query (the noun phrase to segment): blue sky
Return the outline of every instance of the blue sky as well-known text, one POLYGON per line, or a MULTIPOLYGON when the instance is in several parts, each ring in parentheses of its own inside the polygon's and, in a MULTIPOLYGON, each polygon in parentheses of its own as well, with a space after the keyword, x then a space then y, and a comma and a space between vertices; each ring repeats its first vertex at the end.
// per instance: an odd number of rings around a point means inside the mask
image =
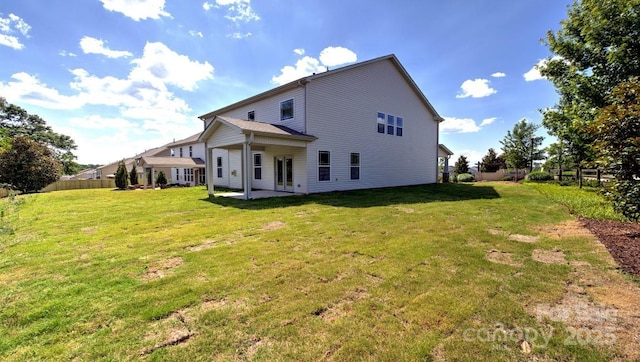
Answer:
POLYGON ((558 30, 571 0, 424 0, 420 1, 246 0, 3 0, 0 5, 0 96, 45 119, 58 132, 71 136, 78 145, 77 156, 80 163, 108 163, 199 132, 203 127, 197 116, 308 74, 394 53, 445 121, 441 125, 440 138, 457 156, 466 155, 472 163, 478 161, 490 147, 500 149, 500 140, 522 117, 539 124, 541 120, 539 109, 554 105, 558 98, 553 87, 533 67, 551 54, 541 41, 548 30, 558 30))

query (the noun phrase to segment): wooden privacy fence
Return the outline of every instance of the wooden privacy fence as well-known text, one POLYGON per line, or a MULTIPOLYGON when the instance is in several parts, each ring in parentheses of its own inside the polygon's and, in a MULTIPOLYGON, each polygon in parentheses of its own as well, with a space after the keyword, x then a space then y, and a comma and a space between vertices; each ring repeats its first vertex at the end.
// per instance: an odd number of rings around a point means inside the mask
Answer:
POLYGON ((41 192, 45 192, 65 190, 82 189, 107 188, 116 188, 115 179, 100 179, 98 180, 60 180, 53 183, 41 190, 41 192))

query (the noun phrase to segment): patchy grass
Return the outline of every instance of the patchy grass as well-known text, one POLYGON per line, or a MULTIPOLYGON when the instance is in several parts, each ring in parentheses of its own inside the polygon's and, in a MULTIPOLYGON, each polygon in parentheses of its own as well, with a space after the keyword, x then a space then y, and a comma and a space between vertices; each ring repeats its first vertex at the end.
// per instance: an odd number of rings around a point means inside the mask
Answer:
POLYGON ((571 213, 582 217, 599 220, 604 220, 627 221, 624 217, 614 211, 610 201, 606 200, 597 187, 584 187, 581 189, 576 186, 562 186, 556 183, 541 183, 527 182, 526 185, 537 190, 541 193, 548 197, 551 202, 558 203, 565 205, 571 213))
POLYGON ((248 201, 208 197, 201 187, 145 191, 116 192, 107 190, 66 191, 20 196, 20 206, 1 204, 13 232, 0 235, 0 360, 79 359, 133 360, 143 358, 158 360, 370 360, 512 360, 532 358, 562 360, 609 360, 620 356, 619 346, 595 343, 566 344, 571 330, 534 312, 536 305, 554 305, 562 301, 576 261, 597 275, 615 269, 585 236, 549 236, 542 231, 571 219, 565 210, 530 187, 498 183, 436 185, 334 193, 248 201), (561 251, 563 256, 548 263, 533 260, 532 255, 553 256, 561 251), (524 330, 552 333, 546 342, 540 334, 518 335, 524 330))

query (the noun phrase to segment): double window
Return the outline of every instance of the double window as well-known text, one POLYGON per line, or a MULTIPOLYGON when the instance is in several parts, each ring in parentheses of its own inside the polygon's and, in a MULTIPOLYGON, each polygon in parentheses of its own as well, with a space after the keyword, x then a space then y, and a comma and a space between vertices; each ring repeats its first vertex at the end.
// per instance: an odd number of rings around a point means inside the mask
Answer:
POLYGON ((186 168, 183 170, 184 176, 184 181, 189 182, 193 182, 194 178, 194 172, 192 168, 186 168))
POLYGON ((403 130, 404 124, 403 119, 404 118, 380 112, 377 112, 377 132, 381 134, 393 135, 403 137, 403 130))
POLYGON ((330 151, 318 151, 318 181, 331 181, 331 176, 330 165, 331 167, 330 151))
POLYGON ((254 162, 254 179, 257 180, 261 180, 262 170, 262 154, 258 153, 256 153, 253 160, 254 162))
POLYGON ((294 101, 293 99, 289 99, 280 103, 280 120, 285 120, 294 118, 294 101))

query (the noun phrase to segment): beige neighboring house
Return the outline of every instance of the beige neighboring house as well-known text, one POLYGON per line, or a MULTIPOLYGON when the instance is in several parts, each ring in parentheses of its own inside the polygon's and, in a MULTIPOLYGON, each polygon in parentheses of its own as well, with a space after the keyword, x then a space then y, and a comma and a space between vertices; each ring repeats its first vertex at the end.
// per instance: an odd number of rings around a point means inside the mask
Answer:
POLYGON ((445 183, 449 182, 450 169, 449 164, 449 160, 450 158, 454 153, 443 144, 439 144, 438 149, 438 157, 443 160, 444 164, 443 169, 441 173, 442 178, 442 182, 445 183))
MULTIPOLYGON (((170 155, 170 149, 165 146, 163 146, 147 150, 133 157, 124 159, 125 166, 128 172, 130 172, 136 160, 142 157, 166 157, 170 155)), ((96 179, 105 179, 114 178, 119 164, 121 160, 96 168, 96 179)), ((146 179, 143 169, 136 163, 138 174, 139 183, 143 184, 146 179)), ((168 176, 171 168, 157 168, 155 175, 160 171, 164 171, 168 176)))

